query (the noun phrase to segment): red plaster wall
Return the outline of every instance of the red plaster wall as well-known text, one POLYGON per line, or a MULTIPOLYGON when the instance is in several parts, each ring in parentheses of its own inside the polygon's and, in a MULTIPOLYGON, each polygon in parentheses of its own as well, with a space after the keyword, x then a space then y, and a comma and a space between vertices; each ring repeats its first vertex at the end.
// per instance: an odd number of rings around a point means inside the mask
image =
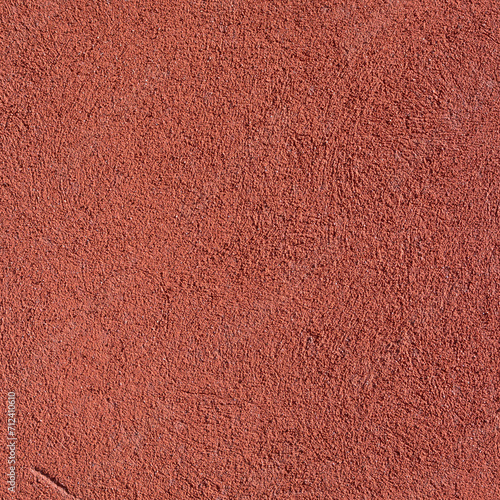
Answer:
POLYGON ((3 445, 0 498, 105 500, 160 499, 391 499, 500 499, 499 134, 500 6, 494 1, 272 1, 7 0, 0 3, 0 206, 2 443, 7 443, 7 393, 16 392, 16 493, 7 491, 7 448, 3 445))

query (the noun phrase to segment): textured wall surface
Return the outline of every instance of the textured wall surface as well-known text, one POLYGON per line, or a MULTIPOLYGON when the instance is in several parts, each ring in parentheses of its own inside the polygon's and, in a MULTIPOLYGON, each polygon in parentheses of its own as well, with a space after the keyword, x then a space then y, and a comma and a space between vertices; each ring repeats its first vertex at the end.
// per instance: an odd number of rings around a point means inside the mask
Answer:
POLYGON ((4 1, 0 5, 0 300, 2 439, 0 498, 105 500, 160 499, 361 499, 500 499, 500 248, 499 215, 500 192, 500 5, 493 1, 402 1, 112 0, 4 1), (16 493, 7 491, 7 392, 16 392, 16 493))

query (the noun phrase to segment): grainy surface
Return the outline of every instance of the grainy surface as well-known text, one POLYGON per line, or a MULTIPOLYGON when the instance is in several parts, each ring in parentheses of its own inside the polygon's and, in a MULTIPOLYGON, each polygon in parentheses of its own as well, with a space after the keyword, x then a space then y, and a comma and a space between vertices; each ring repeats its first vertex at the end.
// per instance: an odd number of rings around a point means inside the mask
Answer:
MULTIPOLYGON (((17 392, 17 499, 317 499, 500 499, 499 134, 500 4, 492 1, 156 1, 5 1, 0 4, 0 195, 2 423, 6 420, 8 391, 17 392)), ((10 498, 3 479, 0 498, 10 498)), ((8 475, 3 451, 1 475, 8 475)))

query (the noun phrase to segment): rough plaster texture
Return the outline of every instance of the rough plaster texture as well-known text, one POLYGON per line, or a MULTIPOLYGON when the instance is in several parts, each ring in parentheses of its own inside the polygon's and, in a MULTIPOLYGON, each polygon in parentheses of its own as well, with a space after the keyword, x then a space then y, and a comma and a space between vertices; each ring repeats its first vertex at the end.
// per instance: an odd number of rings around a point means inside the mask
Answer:
POLYGON ((16 494, 10 495, 5 485, 7 463, 2 453, 2 498, 103 500, 162 499, 361 499, 499 499, 500 348, 499 301, 499 130, 499 3, 491 1, 176 1, 4 1, 0 5, 0 199, 2 422, 7 418, 7 393, 15 390, 17 409, 16 494))

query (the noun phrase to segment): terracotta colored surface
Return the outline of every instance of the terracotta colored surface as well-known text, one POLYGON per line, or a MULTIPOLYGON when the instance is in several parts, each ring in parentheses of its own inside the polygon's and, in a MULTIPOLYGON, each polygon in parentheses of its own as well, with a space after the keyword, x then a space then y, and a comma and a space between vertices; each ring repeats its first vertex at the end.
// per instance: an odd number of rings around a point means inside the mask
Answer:
POLYGON ((500 4, 492 1, 190 1, 5 1, 0 4, 1 154, 0 162, 2 462, 2 499, 500 499, 499 134, 500 4), (7 491, 7 393, 16 392, 16 493, 7 491))

